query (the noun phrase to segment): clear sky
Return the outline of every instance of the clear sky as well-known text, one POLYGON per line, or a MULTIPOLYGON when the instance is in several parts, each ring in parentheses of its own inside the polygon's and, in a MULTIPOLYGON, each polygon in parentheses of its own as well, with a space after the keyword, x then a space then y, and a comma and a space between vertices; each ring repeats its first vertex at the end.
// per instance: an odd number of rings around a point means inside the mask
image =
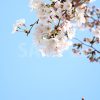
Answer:
MULTIPOLYGON (((81 97, 84 96, 86 100, 100 100, 100 64, 96 63, 89 63, 86 58, 82 57, 73 56, 73 55, 70 50, 65 52, 63 57, 61 58, 43 58, 32 43, 33 41, 33 36, 31 35, 27 38, 24 34, 20 33, 18 33, 14 35, 11 34, 12 30, 12 26, 15 21, 20 18, 24 18, 27 20, 27 24, 28 24, 35 21, 34 14, 30 12, 30 10, 28 6, 28 0, 1 0, 0 5, 0 100, 81 100, 81 97)), ((100 5, 99 0, 98 0, 94 3, 98 6, 100 5)))

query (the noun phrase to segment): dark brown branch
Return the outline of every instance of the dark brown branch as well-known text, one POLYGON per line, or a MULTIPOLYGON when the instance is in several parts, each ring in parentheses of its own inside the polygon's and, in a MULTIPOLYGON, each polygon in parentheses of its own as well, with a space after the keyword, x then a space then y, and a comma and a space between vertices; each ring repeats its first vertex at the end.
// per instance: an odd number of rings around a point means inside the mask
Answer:
POLYGON ((59 17, 58 21, 59 20, 57 25, 56 28, 58 28, 60 24, 61 20, 59 17))
POLYGON ((35 24, 38 24, 39 20, 39 18, 36 22, 30 25, 30 29, 29 30, 25 30, 25 32, 27 35, 27 37, 30 33, 32 29, 35 24))

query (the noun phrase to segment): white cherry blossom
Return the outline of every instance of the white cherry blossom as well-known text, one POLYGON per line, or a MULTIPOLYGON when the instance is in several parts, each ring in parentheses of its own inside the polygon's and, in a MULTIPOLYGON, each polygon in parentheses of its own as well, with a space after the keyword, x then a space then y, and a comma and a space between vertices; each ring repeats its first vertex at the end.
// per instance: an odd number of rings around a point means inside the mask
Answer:
POLYGON ((42 4, 42 0, 30 0, 29 5, 31 9, 31 10, 38 9, 42 4))
POLYGON ((63 3, 63 9, 66 10, 71 10, 72 6, 72 3, 68 0, 67 1, 63 3))
MULTIPOLYGON (((78 30, 85 27, 86 29, 85 25, 87 21, 86 15, 85 11, 87 10, 87 16, 91 18, 92 18, 91 10, 92 12, 93 8, 87 8, 87 4, 93 0, 83 0, 87 2, 81 4, 79 0, 76 0, 76 2, 73 2, 73 0, 63 0, 65 1, 59 0, 50 0, 53 1, 49 4, 47 4, 42 0, 30 0, 30 6, 31 10, 35 10, 38 18, 39 20, 38 25, 37 25, 34 33, 34 37, 35 37, 34 41, 42 55, 45 56, 62 56, 63 52, 69 48, 72 44, 72 40, 75 36, 77 31, 78 30), (78 5, 77 3, 78 1, 78 5)), ((23 19, 21 19, 16 21, 16 25, 15 23, 14 26, 13 32, 15 32, 22 28, 25 24, 25 20, 23 19)), ((92 27, 92 25, 89 26, 88 23, 86 26, 90 27, 89 29, 93 28, 92 29, 91 31, 95 34, 94 35, 100 39, 100 27, 98 26, 96 26, 92 27)), ((97 8, 95 16, 97 13, 98 15, 99 16, 100 12, 97 8)), ((92 24, 96 23, 98 24, 96 21, 93 23, 92 24)), ((24 31, 23 29, 23 31, 27 33, 27 31, 24 31)), ((97 18, 99 19, 99 17, 97 18)), ((97 21, 99 22, 99 20, 97 21)), ((30 26, 31 28, 31 25, 30 26)), ((30 33, 30 30, 29 31, 30 33)))
POLYGON ((25 26, 25 19, 19 19, 19 21, 18 19, 14 25, 13 24, 13 29, 12 33, 16 33, 14 32, 18 31, 18 28, 22 28, 20 27, 25 26))
POLYGON ((91 31, 93 32, 95 36, 99 38, 100 41, 100 26, 98 26, 94 29, 93 27, 91 31))

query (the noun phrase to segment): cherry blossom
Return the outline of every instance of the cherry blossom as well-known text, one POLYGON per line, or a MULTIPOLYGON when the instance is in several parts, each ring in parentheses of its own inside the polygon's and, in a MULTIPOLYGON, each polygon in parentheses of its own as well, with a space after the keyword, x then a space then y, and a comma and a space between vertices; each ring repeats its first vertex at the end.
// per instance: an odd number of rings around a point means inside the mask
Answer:
POLYGON ((22 26, 25 26, 25 19, 19 19, 19 21, 18 19, 14 25, 13 24, 13 29, 12 33, 14 33, 18 31, 22 26))
POLYGON ((100 55, 99 57, 100 51, 95 47, 99 47, 100 46, 95 46, 96 44, 99 45, 100 43, 100 9, 95 7, 95 6, 90 7, 89 4, 95 0, 51 0, 51 2, 49 3, 45 3, 45 1, 41 0, 30 0, 30 7, 32 11, 36 11, 37 17, 38 20, 35 23, 31 24, 29 28, 26 27, 24 19, 17 20, 15 25, 14 26, 13 32, 17 32, 16 31, 27 33, 27 37, 31 32, 34 34, 34 42, 37 46, 43 57, 44 56, 62 56, 64 51, 66 51, 69 47, 73 47, 72 49, 73 53, 80 54, 84 53, 91 62, 100 60, 100 55), (83 37, 83 41, 77 38, 77 32, 83 30, 89 30, 92 36, 91 38, 89 37, 83 37), (34 25, 36 25, 35 30, 36 31, 32 32, 32 28, 33 28, 34 25), (85 48, 88 47, 88 49, 85 48))

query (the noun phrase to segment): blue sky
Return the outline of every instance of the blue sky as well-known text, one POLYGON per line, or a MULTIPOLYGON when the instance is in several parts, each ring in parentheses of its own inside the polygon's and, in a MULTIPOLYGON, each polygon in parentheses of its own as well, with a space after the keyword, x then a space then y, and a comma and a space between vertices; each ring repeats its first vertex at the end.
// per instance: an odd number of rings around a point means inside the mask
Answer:
MULTIPOLYGON (((34 16, 34 14, 30 12, 30 10, 28 6, 28 0, 2 0, 0 3, 0 13, 1 11, 0 18, 0 100, 81 100, 81 97, 84 96, 86 100, 100 100, 100 64, 96 63, 92 63, 88 62, 86 58, 82 57, 78 57, 73 55, 70 50, 65 52, 63 57, 61 58, 43 58, 32 43, 33 41, 33 36, 31 35, 28 37, 21 33, 18 33, 14 35, 11 34, 12 30, 12 26, 15 21, 20 18, 24 18, 27 20, 27 24, 28 24, 35 21, 36 19, 34 16)), ((98 0, 94 3, 99 7, 99 0, 98 0)))

